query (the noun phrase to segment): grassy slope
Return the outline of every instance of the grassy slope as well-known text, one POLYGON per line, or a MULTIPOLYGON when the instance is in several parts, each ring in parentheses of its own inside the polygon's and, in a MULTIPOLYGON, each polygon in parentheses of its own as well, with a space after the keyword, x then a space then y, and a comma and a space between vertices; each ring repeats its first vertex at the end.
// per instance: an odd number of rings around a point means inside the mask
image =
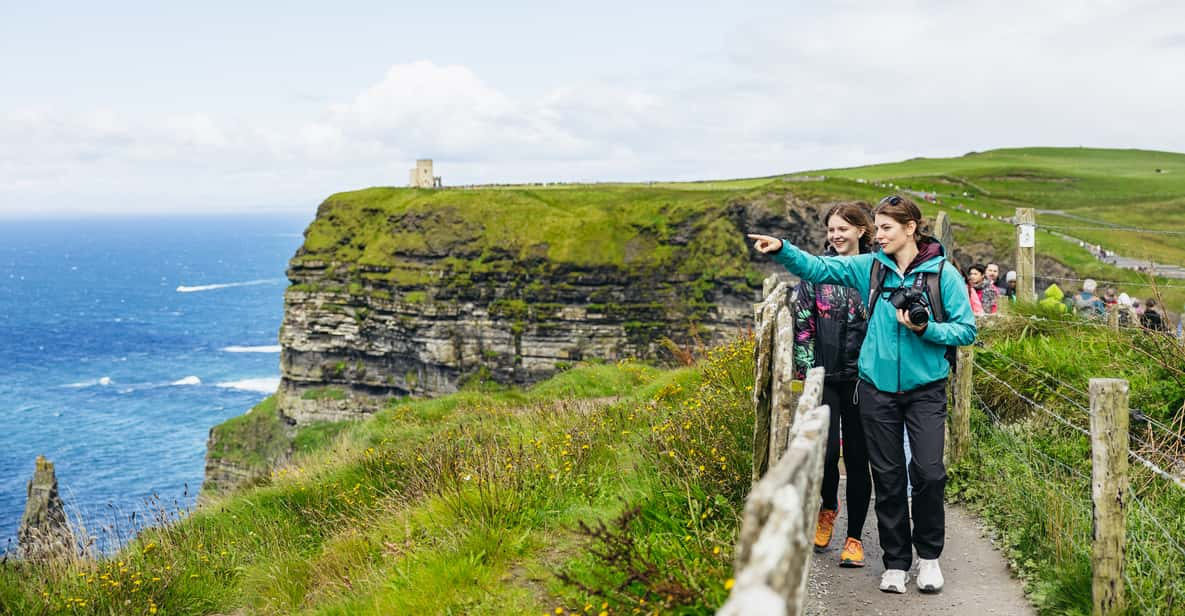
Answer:
MULTIPOLYGON (((987 346, 978 352, 974 379, 973 444, 969 457, 951 469, 947 498, 968 502, 992 523, 1001 537, 1000 544, 1026 582, 1026 588, 1044 614, 1089 614, 1091 609, 1091 457, 1089 439, 1017 397, 989 372, 1082 429, 1089 429, 1087 382, 1094 377, 1125 378, 1130 383, 1130 405, 1162 424, 1179 426, 1185 413, 1185 350, 1171 339, 1134 330, 1117 331, 1072 319, 1055 321, 1015 321, 981 329, 981 339, 987 346)), ((1185 586, 1178 582, 1185 558, 1180 546, 1185 539, 1185 492, 1132 461, 1129 473, 1138 502, 1130 499, 1127 507, 1126 556, 1128 604, 1139 614, 1180 614, 1185 607, 1185 586)), ((1172 459, 1151 451, 1172 451, 1179 459, 1183 454, 1180 438, 1153 426, 1133 423, 1132 447, 1165 468, 1174 468, 1172 459)), ((1020 307, 1026 316, 1034 310, 1020 307)))
POLYGON ((246 608, 250 613, 369 614, 416 613, 514 614, 595 607, 618 615, 640 605, 668 605, 677 611, 701 613, 723 600, 743 490, 747 487, 752 415, 748 408, 751 346, 743 341, 720 350, 697 368, 663 372, 633 363, 581 366, 528 390, 471 391, 434 400, 394 405, 368 421, 347 425, 335 436, 320 432, 321 447, 297 457, 263 484, 214 502, 181 522, 146 532, 111 559, 46 566, 9 563, 0 568, 0 613, 138 613, 201 614, 246 608), (577 524, 610 520, 634 504, 646 512, 628 526, 634 547, 609 546, 657 566, 653 575, 620 591, 611 589, 622 575, 592 556, 577 524), (587 588, 561 585, 554 572, 564 570, 587 588))
MULTIPOLYGON (((827 176, 893 182, 922 190, 934 190, 948 202, 963 203, 978 210, 1004 216, 1012 215, 1017 206, 1060 211, 1112 224, 1160 230, 1185 231, 1185 155, 1167 152, 1076 148, 1027 148, 990 151, 952 159, 916 159, 899 163, 826 171, 827 176), (963 190, 974 194, 974 201, 961 198, 963 190)), ((1073 230, 1066 233, 1136 258, 1146 258, 1164 263, 1185 265, 1185 245, 1177 235, 1141 234, 1133 231, 1093 230, 1073 230)), ((1053 214, 1038 214, 1038 224, 1055 226, 1098 226, 1093 223, 1053 214)), ((1057 255, 1063 248, 1051 246, 1057 255)))

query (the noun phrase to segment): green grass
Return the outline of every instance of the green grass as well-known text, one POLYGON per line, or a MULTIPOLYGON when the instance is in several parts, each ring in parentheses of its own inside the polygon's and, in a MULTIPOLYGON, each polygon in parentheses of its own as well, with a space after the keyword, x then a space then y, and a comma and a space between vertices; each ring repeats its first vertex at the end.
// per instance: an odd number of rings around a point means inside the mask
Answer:
MULTIPOLYGON (((345 400, 347 396, 346 392, 340 388, 326 387, 320 387, 307 390, 301 394, 301 398, 305 400, 345 400)), ((340 362, 342 371, 346 365, 340 362)))
POLYGON ((243 466, 260 466, 277 457, 287 445, 289 439, 286 435, 285 427, 275 411, 275 396, 270 396, 245 414, 232 418, 212 429, 213 444, 208 450, 208 454, 211 458, 223 460, 243 466))
MULTIPOLYGON (((1115 331, 1073 318, 1057 321, 1012 320, 980 329, 986 347, 978 351, 974 388, 978 398, 972 418, 973 442, 969 457, 951 469, 948 498, 968 502, 996 528, 1001 546, 1025 581, 1027 592, 1043 614, 1089 614, 1091 610, 1090 544, 1092 532, 1090 440, 1046 413, 1029 405, 988 375, 989 371, 1043 406, 1081 428, 1089 429, 1087 385, 1092 377, 1126 378, 1130 386, 1130 406, 1167 425, 1175 425, 1185 412, 1185 351, 1170 338, 1134 330, 1115 331)), ((1134 462, 1130 469, 1131 484, 1142 504, 1127 503, 1127 546, 1128 602, 1135 614, 1176 614, 1185 608, 1185 586, 1178 582, 1185 556, 1178 546, 1185 541, 1185 492, 1134 462)), ((1172 434, 1133 423, 1132 449, 1144 448, 1136 438, 1154 443, 1159 450, 1170 450, 1180 444, 1172 434)), ((1155 463, 1172 468, 1171 457, 1145 452, 1155 463)), ((1021 315, 1032 315, 1033 309, 1020 306, 1021 315)))
POLYGON ((45 564, 5 562, 0 568, 0 611, 15 613, 157 613, 366 614, 421 613, 511 614, 570 611, 606 604, 611 614, 628 613, 643 602, 677 613, 706 613, 725 598, 724 582, 731 572, 731 546, 749 471, 751 343, 740 341, 716 351, 695 368, 663 371, 635 363, 580 365, 528 390, 501 388, 469 391, 433 400, 394 403, 362 423, 316 425, 298 435, 295 458, 255 486, 211 502, 185 519, 148 530, 118 553, 98 560, 45 564), (638 558, 664 564, 664 574, 617 588, 623 574, 596 557, 597 542, 579 532, 580 523, 610 522, 635 505, 647 512, 627 528, 639 546, 638 558), (555 572, 565 572, 574 583, 562 583, 555 572))
MULTIPOLYGON (((821 171, 829 177, 893 183, 915 189, 934 191, 948 203, 962 203, 978 210, 1009 217, 1018 206, 1060 211, 1112 224, 1160 230, 1185 230, 1185 154, 1140 150, 1122 150, 1079 148, 1022 148, 996 150, 947 159, 914 159, 898 163, 821 171), (971 193, 971 198, 962 197, 964 191, 971 193)), ((1144 234, 1132 231, 1074 230, 1066 233, 1105 246, 1127 256, 1185 266, 1185 247, 1180 236, 1144 234)), ((1037 215, 1038 225, 1073 226, 1096 226, 1091 222, 1080 221, 1050 213, 1037 215)))

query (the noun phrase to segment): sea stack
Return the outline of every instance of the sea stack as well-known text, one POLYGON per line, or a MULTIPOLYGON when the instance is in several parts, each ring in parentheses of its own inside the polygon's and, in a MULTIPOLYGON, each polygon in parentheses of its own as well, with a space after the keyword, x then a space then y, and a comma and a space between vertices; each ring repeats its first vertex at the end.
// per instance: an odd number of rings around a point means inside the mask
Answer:
POLYGON ((27 560, 45 560, 73 556, 75 540, 68 523, 59 493, 53 463, 42 456, 37 456, 33 479, 28 483, 26 508, 18 532, 18 557, 27 560))

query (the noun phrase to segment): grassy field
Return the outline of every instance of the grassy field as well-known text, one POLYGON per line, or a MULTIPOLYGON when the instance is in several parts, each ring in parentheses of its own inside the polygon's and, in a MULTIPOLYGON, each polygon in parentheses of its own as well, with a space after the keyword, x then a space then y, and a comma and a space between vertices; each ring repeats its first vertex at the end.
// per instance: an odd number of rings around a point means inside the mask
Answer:
POLYGON ((1018 206, 1059 211, 1088 220, 1051 213, 1038 213, 1038 225, 1096 228, 1066 230, 1068 234, 1104 246, 1127 256, 1185 266, 1185 243, 1180 236, 1108 230, 1106 224, 1166 231, 1185 231, 1185 154, 1152 151, 1075 148, 1025 148, 997 150, 948 159, 918 159, 890 164, 818 172, 831 177, 893 183, 919 190, 936 192, 944 203, 961 203, 978 210, 1009 217, 1018 206))

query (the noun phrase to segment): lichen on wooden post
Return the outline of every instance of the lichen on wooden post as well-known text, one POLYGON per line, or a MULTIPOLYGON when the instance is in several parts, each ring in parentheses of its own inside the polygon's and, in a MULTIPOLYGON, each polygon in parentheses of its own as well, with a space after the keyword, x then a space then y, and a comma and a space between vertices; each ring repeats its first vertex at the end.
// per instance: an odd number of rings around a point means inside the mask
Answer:
MULTIPOLYGON (((775 464, 784 453, 788 445, 790 430, 795 419, 794 412, 801 387, 796 387, 795 370, 793 351, 794 337, 794 324, 793 313, 787 305, 782 305, 777 309, 774 340, 772 377, 770 465, 775 464)), ((793 303, 796 291, 790 294, 789 302, 793 303)))
POLYGON ((753 401, 755 412, 755 423, 754 427, 752 479, 756 482, 770 466, 770 436, 772 392, 771 388, 775 330, 775 316, 779 303, 778 298, 785 293, 785 284, 781 283, 760 303, 754 306, 756 320, 754 354, 755 376, 753 390, 753 401))
POLYGON ((1093 532, 1091 552, 1093 615, 1100 616, 1123 611, 1126 606, 1123 569, 1125 554, 1125 511, 1129 483, 1128 474, 1129 421, 1128 395, 1129 387, 1127 380, 1095 378, 1089 380, 1091 441, 1093 521, 1093 532))
POLYGON ((974 346, 964 346, 958 348, 957 365, 954 381, 954 404, 952 408, 950 427, 950 449, 949 462, 953 464, 961 460, 970 450, 971 431, 970 425, 971 402, 973 385, 974 351, 974 346))
POLYGON ((933 232, 934 236, 945 248, 947 260, 958 269, 962 271, 954 257, 954 246, 955 242, 952 228, 948 214, 944 211, 940 211, 937 215, 933 227, 933 232))

